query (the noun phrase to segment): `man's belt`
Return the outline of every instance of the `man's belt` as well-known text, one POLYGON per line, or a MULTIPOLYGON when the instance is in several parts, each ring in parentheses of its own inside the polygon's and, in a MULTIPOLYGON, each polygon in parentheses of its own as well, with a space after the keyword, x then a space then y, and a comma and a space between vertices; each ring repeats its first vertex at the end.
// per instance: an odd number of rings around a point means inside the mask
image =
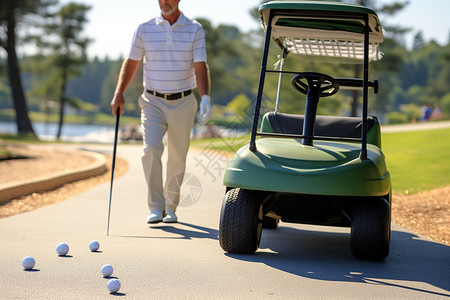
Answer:
POLYGON ((156 91, 148 90, 146 90, 146 92, 157 97, 160 97, 165 99, 166 100, 176 100, 189 95, 193 92, 192 91, 191 89, 176 93, 160 93, 156 91))

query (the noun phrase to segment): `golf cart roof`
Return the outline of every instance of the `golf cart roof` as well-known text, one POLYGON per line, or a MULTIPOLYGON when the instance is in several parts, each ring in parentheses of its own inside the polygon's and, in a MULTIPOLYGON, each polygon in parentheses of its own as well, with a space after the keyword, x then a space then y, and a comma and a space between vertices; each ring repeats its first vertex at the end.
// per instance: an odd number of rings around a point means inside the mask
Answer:
POLYGON ((383 39, 382 29, 377 15, 373 10, 360 5, 347 3, 326 1, 271 1, 260 6, 259 12, 263 26, 267 29, 270 16, 273 12, 271 36, 281 48, 285 48, 287 53, 291 53, 318 56, 336 57, 362 60, 364 56, 364 36, 365 28, 364 17, 368 16, 369 30, 369 60, 378 60, 382 58, 379 46, 383 39))

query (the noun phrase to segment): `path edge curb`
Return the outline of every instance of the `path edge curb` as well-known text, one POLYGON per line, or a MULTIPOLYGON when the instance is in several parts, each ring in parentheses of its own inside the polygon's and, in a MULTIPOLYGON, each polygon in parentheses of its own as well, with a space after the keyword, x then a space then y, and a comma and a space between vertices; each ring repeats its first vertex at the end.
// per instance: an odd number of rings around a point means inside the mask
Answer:
POLYGON ((68 183, 102 174, 107 171, 106 157, 99 153, 84 151, 76 151, 94 158, 95 162, 87 166, 81 168, 58 172, 31 180, 29 180, 0 185, 0 204, 3 204, 14 199, 16 199, 22 196, 54 189, 68 183))

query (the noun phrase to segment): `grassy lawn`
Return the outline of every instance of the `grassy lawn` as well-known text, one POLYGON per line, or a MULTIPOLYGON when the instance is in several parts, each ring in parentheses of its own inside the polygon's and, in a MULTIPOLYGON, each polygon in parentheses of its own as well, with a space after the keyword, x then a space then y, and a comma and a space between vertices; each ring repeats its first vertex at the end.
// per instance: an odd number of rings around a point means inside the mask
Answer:
POLYGON ((206 148, 213 149, 218 151, 235 152, 244 145, 249 143, 250 139, 250 134, 239 137, 226 137, 206 139, 196 140, 191 140, 191 146, 204 149, 206 148))
POLYGON ((392 185, 394 192, 407 192, 410 194, 432 189, 450 184, 450 129, 440 129, 440 130, 388 133, 382 134, 382 144, 383 150, 386 156, 387 167, 391 174, 392 185))
POLYGON ((0 161, 6 159, 10 157, 11 153, 5 149, 0 145, 0 161))
MULTIPOLYGON (((388 133, 382 134, 382 145, 386 158, 387 167, 391 174, 392 185, 394 192, 408 193, 410 194, 445 186, 450 184, 450 129, 435 130, 408 132, 388 133)), ((249 142, 249 135, 234 139, 230 138, 221 138, 192 141, 191 145, 198 148, 206 148, 224 151, 234 152, 242 146, 249 142)))

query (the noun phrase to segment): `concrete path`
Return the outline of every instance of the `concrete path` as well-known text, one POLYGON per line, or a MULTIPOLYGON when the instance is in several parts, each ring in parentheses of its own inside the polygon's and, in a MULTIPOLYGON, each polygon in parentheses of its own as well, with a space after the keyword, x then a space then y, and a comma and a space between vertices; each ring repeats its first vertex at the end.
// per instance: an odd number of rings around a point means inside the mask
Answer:
MULTIPOLYGON (((224 191, 221 181, 228 158, 214 150, 191 151, 188 158, 188 172, 182 192, 182 201, 178 212, 180 223, 148 225, 145 221, 147 215, 146 190, 140 163, 141 146, 119 145, 118 154, 131 164, 128 173, 114 182, 114 188, 111 215, 110 236, 106 237, 106 226, 110 183, 99 185, 69 200, 30 212, 0 220, 0 299, 105 299, 117 297, 125 299, 378 299, 450 299, 450 248, 418 236, 394 225, 390 256, 383 264, 355 260, 350 253, 348 229, 312 226, 282 223, 278 230, 264 230, 260 250, 254 255, 232 255, 223 252, 218 243, 218 226, 221 203, 224 191), (117 277, 123 284, 119 293, 110 295, 106 287, 107 280, 100 273, 101 266, 108 263, 114 267, 113 277, 117 277), (35 269, 25 272, 21 265, 22 258, 29 255, 37 259, 35 269), (70 250, 68 257, 58 257, 55 251, 56 244, 63 241, 69 244, 70 250), (89 252, 88 244, 93 238, 101 243, 100 252, 89 252)), ((110 151, 110 146, 82 146, 98 151, 110 151)))
POLYGON ((433 130, 438 129, 443 129, 450 128, 450 121, 439 121, 435 122, 426 122, 410 123, 406 124, 390 125, 385 125, 381 126, 381 129, 382 133, 398 132, 413 131, 433 130))

